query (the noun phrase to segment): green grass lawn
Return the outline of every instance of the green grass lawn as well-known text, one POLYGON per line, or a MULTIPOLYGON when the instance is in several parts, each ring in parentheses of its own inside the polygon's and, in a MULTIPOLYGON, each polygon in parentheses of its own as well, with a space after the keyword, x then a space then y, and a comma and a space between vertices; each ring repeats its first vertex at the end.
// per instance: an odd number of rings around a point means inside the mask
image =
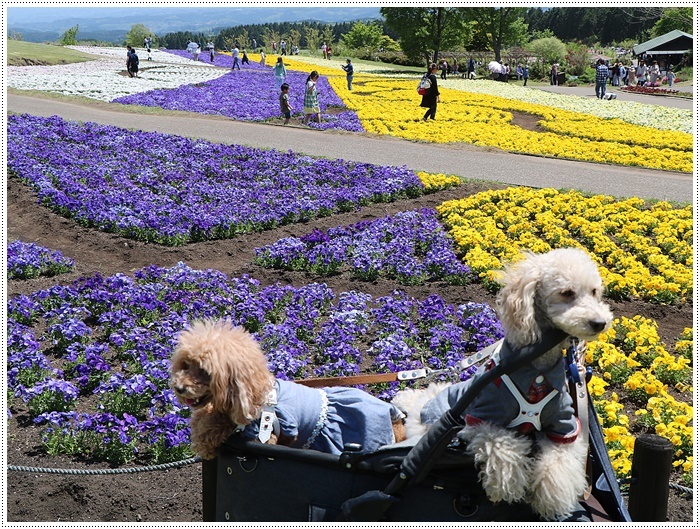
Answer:
POLYGON ((34 43, 7 39, 7 64, 11 66, 19 66, 37 64, 51 65, 73 63, 93 60, 97 57, 60 46, 34 43))

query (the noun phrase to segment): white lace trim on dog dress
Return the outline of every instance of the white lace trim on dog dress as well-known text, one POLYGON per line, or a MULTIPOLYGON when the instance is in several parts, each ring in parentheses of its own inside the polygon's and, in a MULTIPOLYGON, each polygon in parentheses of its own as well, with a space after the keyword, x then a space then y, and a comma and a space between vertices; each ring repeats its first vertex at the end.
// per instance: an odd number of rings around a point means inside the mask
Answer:
MULTIPOLYGON (((306 448, 332 454, 341 454, 348 443, 361 444, 366 451, 372 451, 393 441, 392 419, 399 413, 394 406, 356 388, 342 387, 312 388, 290 381, 276 379, 277 402, 274 411, 280 425, 280 435, 290 440, 288 445, 295 448, 306 448)), ((248 424, 243 434, 257 440, 259 432, 259 421, 248 424)))
POLYGON ((321 411, 319 417, 310 437, 306 441, 302 448, 304 449, 308 449, 312 446, 325 424, 327 419, 328 405, 328 397, 325 391, 321 389, 317 389, 321 394, 322 402, 321 407, 321 411))

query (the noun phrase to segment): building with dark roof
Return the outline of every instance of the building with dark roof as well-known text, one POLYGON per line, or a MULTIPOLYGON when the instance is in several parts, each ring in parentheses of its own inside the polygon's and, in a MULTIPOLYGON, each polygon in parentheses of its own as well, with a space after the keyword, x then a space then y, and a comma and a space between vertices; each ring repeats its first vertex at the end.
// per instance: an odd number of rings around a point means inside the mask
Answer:
POLYGON ((633 47, 632 51, 634 56, 649 63, 654 60, 658 61, 659 65, 662 69, 666 69, 670 65, 677 66, 683 59, 686 64, 692 64, 692 59, 694 44, 694 36, 676 29, 666 34, 637 45, 633 47))

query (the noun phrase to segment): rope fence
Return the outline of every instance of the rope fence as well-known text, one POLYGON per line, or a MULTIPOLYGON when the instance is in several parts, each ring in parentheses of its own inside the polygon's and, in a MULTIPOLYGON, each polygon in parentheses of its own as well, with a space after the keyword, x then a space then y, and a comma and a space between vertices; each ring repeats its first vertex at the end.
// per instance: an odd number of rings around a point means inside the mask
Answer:
POLYGON ((99 475, 122 474, 131 474, 154 471, 162 471, 194 464, 202 461, 201 457, 196 456, 191 458, 174 462, 150 466, 113 469, 68 469, 46 468, 11 465, 7 466, 8 471, 55 474, 82 475, 99 475))

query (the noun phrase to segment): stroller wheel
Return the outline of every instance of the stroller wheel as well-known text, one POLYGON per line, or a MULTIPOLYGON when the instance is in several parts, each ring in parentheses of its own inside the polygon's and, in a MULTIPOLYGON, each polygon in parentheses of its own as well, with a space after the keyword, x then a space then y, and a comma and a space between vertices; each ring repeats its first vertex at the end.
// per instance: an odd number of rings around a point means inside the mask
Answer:
POLYGON ((476 514, 479 508, 479 504, 476 498, 468 494, 464 494, 459 496, 455 497, 453 504, 455 511, 459 516, 467 518, 472 517, 476 514))

